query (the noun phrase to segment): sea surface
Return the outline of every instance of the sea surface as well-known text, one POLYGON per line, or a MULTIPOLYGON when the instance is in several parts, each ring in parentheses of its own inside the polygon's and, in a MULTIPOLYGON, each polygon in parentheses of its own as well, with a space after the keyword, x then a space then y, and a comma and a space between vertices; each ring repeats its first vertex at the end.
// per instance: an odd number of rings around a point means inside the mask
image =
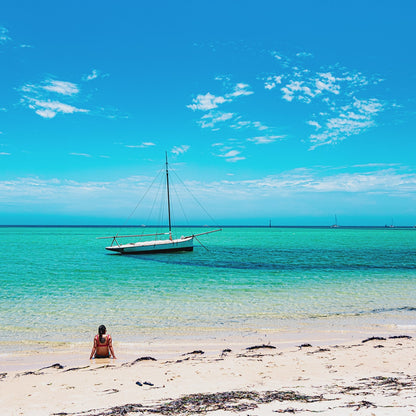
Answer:
MULTIPOLYGON (((14 352, 50 343, 57 343, 64 339, 76 342, 90 341, 99 324, 104 323, 118 340, 127 342, 142 341, 150 337, 187 337, 217 334, 244 334, 256 331, 279 333, 308 330, 319 327, 334 331, 379 327, 387 330, 416 329, 416 229, 328 228, 225 228, 220 232, 198 237, 205 247, 197 243, 194 252, 121 256, 103 249, 111 240, 96 239, 101 236, 142 233, 143 229, 107 227, 1 227, 0 231, 2 246, 0 253, 0 345, 3 352, 14 352)), ((179 229, 179 236, 190 231, 179 229)), ((191 233, 205 230, 192 229, 191 233)), ((146 227, 145 233, 154 231, 146 227)))

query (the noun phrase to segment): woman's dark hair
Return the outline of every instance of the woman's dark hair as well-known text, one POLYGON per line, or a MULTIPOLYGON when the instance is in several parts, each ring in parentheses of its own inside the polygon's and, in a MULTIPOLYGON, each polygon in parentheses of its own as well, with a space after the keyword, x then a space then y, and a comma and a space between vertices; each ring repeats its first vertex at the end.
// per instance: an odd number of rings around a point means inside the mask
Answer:
POLYGON ((104 325, 100 325, 98 329, 98 331, 100 343, 104 343, 105 339, 101 336, 106 333, 106 327, 104 325))

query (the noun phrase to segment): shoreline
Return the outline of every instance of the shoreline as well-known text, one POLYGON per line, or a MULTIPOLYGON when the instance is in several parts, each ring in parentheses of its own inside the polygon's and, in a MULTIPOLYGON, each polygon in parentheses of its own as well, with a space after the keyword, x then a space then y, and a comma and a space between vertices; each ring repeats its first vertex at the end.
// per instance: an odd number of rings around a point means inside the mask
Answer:
POLYGON ((149 354, 150 350, 143 350, 132 358, 124 357, 116 351, 119 359, 83 360, 71 363, 58 360, 31 369, 0 372, 0 408, 2 415, 28 414, 33 415, 48 415, 53 413, 93 415, 116 414, 134 415, 161 414, 193 414, 204 412, 209 415, 247 415, 247 409, 253 416, 287 412, 307 415, 312 411, 325 415, 363 414, 370 409, 375 414, 407 414, 416 408, 416 399, 412 393, 416 387, 416 339, 407 333, 401 335, 369 336, 351 342, 339 344, 303 344, 296 346, 278 346, 273 344, 253 343, 254 339, 246 339, 243 344, 228 345, 200 344, 198 349, 191 349, 175 344, 170 357, 163 359, 161 351, 149 354), (184 348, 173 354, 174 348, 184 348))
MULTIPOLYGON (((207 355, 214 355, 219 351, 226 349, 240 349, 248 344, 273 345, 280 349, 286 350, 304 344, 308 344, 324 346, 353 343, 372 336, 383 337, 407 335, 416 339, 416 325, 381 325, 377 323, 364 327, 342 328, 341 321, 338 330, 331 326, 310 325, 308 329, 296 327, 291 330, 254 329, 250 331, 227 333, 219 332, 181 335, 172 333, 154 336, 138 340, 113 336, 113 344, 118 361, 127 361, 135 359, 139 355, 150 355, 155 357, 159 360, 166 360, 181 354, 185 351, 198 350, 203 349, 207 355)), ((3 351, 0 355, 0 372, 24 370, 28 371, 37 369, 41 365, 47 366, 59 361, 67 366, 88 365, 92 344, 93 333, 90 341, 66 342, 26 341, 25 347, 18 351, 14 350, 5 353, 6 342, 1 343, 3 351)))

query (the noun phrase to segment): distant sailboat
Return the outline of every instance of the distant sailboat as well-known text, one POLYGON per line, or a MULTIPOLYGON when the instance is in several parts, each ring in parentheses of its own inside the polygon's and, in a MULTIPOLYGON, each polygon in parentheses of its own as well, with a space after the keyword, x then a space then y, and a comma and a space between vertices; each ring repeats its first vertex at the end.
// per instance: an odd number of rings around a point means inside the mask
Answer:
POLYGON ((337 219, 337 215, 335 215, 335 220, 334 224, 331 225, 330 228, 339 228, 338 222, 337 219))
POLYGON ((184 236, 174 239, 172 235, 171 212, 170 198, 169 175, 167 153, 166 154, 166 184, 167 200, 168 222, 168 232, 142 235, 132 235, 122 236, 118 235, 107 237, 98 237, 103 239, 108 238, 112 239, 111 245, 105 248, 110 251, 122 254, 162 253, 184 251, 193 251, 193 241, 195 237, 219 231, 222 229, 217 229, 201 233, 184 236), (152 236, 156 237, 160 235, 168 235, 168 239, 155 240, 142 241, 124 244, 119 243, 118 239, 127 237, 131 238, 136 237, 147 237, 152 236))

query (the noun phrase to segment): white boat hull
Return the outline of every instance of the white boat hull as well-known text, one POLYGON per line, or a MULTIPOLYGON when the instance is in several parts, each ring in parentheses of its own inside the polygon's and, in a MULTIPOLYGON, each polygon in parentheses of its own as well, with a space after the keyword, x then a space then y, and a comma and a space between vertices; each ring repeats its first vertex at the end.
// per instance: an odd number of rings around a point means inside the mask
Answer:
POLYGON ((186 237, 182 238, 173 240, 159 240, 131 243, 120 245, 113 245, 105 248, 108 250, 122 254, 137 254, 160 253, 168 252, 187 251, 193 251, 193 237, 186 237))

